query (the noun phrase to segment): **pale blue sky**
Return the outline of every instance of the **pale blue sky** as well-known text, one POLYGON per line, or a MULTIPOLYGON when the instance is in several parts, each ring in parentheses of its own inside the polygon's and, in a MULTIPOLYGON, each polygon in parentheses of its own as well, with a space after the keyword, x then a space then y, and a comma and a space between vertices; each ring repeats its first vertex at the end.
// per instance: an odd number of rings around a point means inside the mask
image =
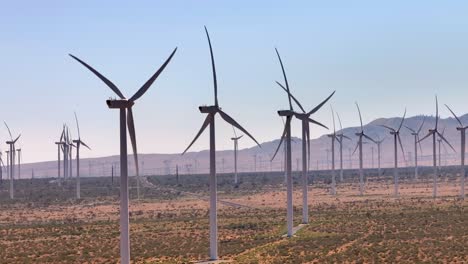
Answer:
MULTIPOLYGON (((333 91, 338 91, 331 102, 341 115, 345 126, 354 126, 359 123, 354 101, 360 102, 365 123, 376 118, 400 115, 406 105, 409 115, 433 113, 433 96, 437 93, 442 103, 450 103, 457 112, 466 114, 468 93, 468 3, 464 1, 321 1, 222 1, 1 1, 0 16, 0 86, 2 91, 1 116, 15 132, 21 132, 25 162, 56 159, 56 147, 53 143, 59 135, 62 123, 67 121, 76 135, 72 111, 77 111, 81 124, 82 139, 94 148, 92 152, 82 151, 84 157, 118 154, 118 112, 107 108, 105 100, 114 94, 99 80, 66 54, 73 53, 99 70, 119 87, 125 95, 131 96, 165 60, 176 45, 179 49, 173 60, 146 95, 139 100, 134 108, 139 150, 144 153, 175 153, 183 151, 203 122, 204 117, 196 108, 202 104, 213 104, 213 95, 209 51, 202 25, 207 26, 211 34, 218 72, 220 105, 261 142, 279 138, 283 126, 275 110, 287 107, 287 97, 273 82, 282 78, 274 47, 278 48, 283 58, 292 90, 309 109, 333 91)), ((232 149, 231 128, 217 119, 217 149, 232 149)), ((328 106, 315 116, 317 120, 330 125, 330 111, 328 106)), ((208 137, 206 133, 192 149, 197 150, 208 148, 208 137)), ((312 135, 316 138, 327 131, 314 128, 312 135)), ((248 139, 239 143, 241 148, 254 145, 248 139)), ((1 128, 0 140, 6 140, 6 129, 1 128)), ((293 133, 299 137, 299 125, 294 125, 293 133)), ((449 116, 444 109, 441 116, 449 116)))

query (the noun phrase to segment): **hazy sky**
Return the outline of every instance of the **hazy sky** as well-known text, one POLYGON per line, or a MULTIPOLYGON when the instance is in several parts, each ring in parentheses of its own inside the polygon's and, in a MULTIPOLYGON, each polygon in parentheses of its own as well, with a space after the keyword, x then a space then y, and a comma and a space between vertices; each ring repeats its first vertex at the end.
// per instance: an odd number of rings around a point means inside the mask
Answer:
MULTIPOLYGON (((360 102, 365 123, 379 117, 400 116, 406 105, 409 115, 434 114, 434 94, 438 93, 441 103, 450 103, 458 113, 467 113, 468 80, 468 1, 321 1, 269 1, 174 1, 1 1, 0 16, 0 56, 1 118, 7 121, 14 133, 22 133, 21 145, 25 162, 56 159, 56 147, 53 142, 59 138, 62 123, 67 122, 76 136, 73 111, 77 112, 81 122, 82 139, 92 147, 93 151, 82 150, 83 158, 117 154, 119 150, 118 131, 118 111, 108 109, 104 101, 115 94, 91 73, 68 56, 72 53, 89 63, 110 79, 129 97, 151 76, 177 45, 178 51, 170 64, 148 92, 137 101, 134 111, 139 150, 143 153, 181 153, 200 127, 205 117, 198 110, 198 105, 214 103, 208 45, 203 29, 204 24, 210 31, 216 60, 219 83, 219 101, 222 108, 244 126, 261 142, 279 138, 283 125, 275 110, 287 107, 287 97, 273 82, 283 78, 274 50, 276 46, 282 55, 293 93, 310 109, 333 91, 338 91, 331 102, 342 117, 344 126, 354 126, 359 123, 354 101, 360 102)), ((217 118, 217 149, 232 148, 232 129, 217 118)), ((325 124, 332 123, 328 105, 314 117, 325 124)), ((208 132, 192 148, 198 150, 208 148, 208 132)), ((327 131, 314 127, 311 135, 316 138, 327 131)), ((239 143, 241 148, 254 145, 252 141, 244 139, 239 143)), ((0 139, 3 143, 7 138, 6 128, 0 128, 0 139)), ((299 123, 293 123, 293 134, 300 136, 299 123)), ((6 144, 2 143, 1 150, 6 150, 6 144)), ((442 117, 449 115, 442 109, 442 117)))

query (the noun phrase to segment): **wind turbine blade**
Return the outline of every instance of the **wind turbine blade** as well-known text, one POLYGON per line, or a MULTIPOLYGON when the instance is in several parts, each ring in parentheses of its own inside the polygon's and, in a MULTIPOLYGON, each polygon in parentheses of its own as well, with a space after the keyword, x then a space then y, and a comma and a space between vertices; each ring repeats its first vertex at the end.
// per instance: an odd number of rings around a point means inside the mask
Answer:
POLYGON ((290 96, 303 112, 304 114, 305 112, 305 110, 304 109, 298 100, 280 83, 277 80, 276 82, 288 95, 289 96, 290 96))
POLYGON ((455 118, 457 120, 461 127, 463 127, 463 125, 461 121, 460 120, 450 108, 446 103, 445 105, 455 118))
POLYGON ((350 140, 351 140, 351 138, 343 134, 342 137, 347 139, 350 140))
POLYGON ((308 122, 315 124, 324 128, 329 129, 329 128, 321 123, 310 118, 306 119, 308 120, 308 122))
POLYGON ((448 145, 449 145, 450 149, 451 148, 455 153, 456 151, 453 147, 443 135, 444 134, 442 134, 437 131, 436 132, 443 141, 448 145))
POLYGON ((359 107, 357 103, 357 102, 354 103, 356 104, 358 111, 360 120, 361 132, 363 131, 363 126, 361 112, 359 107))
POLYGON ((366 134, 362 134, 364 137, 377 144, 377 142, 373 139, 367 135, 366 134))
POLYGON ((78 139, 80 139, 80 132, 79 125, 77 117, 76 112, 74 112, 75 119, 77 127, 78 135, 78 139))
POLYGON ((445 154, 446 153, 448 152, 446 147, 445 144, 442 144, 442 146, 444 150, 445 154))
POLYGON ((143 95, 150 87, 153 83, 158 77, 168 64, 171 60, 177 50, 177 46, 170 55, 162 65, 153 75, 129 100, 129 101, 133 102, 135 101, 143 95))
POLYGON ((417 132, 413 129, 405 125, 403 126, 412 132, 412 133, 416 133, 417 132))
POLYGON ((336 141, 341 145, 342 144, 342 140, 341 136, 338 136, 334 137, 335 140, 336 141))
POLYGON ((211 60, 213 76, 214 89, 215 105, 218 106, 217 87, 217 78, 216 73, 214 56, 211 43, 210 37, 207 29, 205 25, 205 30, 207 37, 209 45, 211 60))
POLYGON ((426 116, 425 117, 424 115, 423 120, 417 132, 419 134, 425 122, 426 116))
POLYGON ((309 112, 308 111, 308 115, 314 114, 316 112, 332 97, 335 93, 337 91, 333 91, 327 98, 314 108, 309 112))
POLYGON ((290 110, 293 110, 291 99, 291 95, 289 86, 287 78, 285 71, 284 66, 281 59, 280 55, 277 49, 275 48, 276 53, 278 57, 282 70, 283 75, 288 94, 288 98, 289 102, 290 110))
POLYGON ((353 156, 357 150, 359 146, 359 141, 363 139, 360 138, 357 143, 355 148, 352 154, 353 156))
POLYGON ((62 142, 63 138, 64 140, 65 134, 65 125, 63 125, 62 133, 60 138, 60 142, 62 142))
POLYGON ((380 126, 388 129, 392 131, 393 132, 395 132, 395 129, 385 125, 378 125, 380 126))
POLYGON ((86 144, 82 141, 80 139, 80 143, 84 146, 90 150, 92 149, 86 144))
POLYGON ((341 133, 342 131, 343 130, 341 121, 340 117, 338 113, 336 113, 339 123, 341 133))
POLYGON ((405 119, 406 113, 406 107, 405 109, 404 114, 402 118, 401 122, 397 131, 400 131, 401 128, 405 119))
POLYGON ((214 114, 208 114, 201 128, 198 132, 195 137, 189 145, 184 151, 181 155, 184 155, 190 148, 195 142, 202 133, 211 122, 214 116, 212 115, 214 114))
POLYGON ((7 129, 10 136, 10 139, 13 140, 11 132, 6 122, 4 120, 4 123, 7 129))
POLYGON ((260 144, 257 141, 254 137, 231 117, 227 114, 221 110, 218 110, 219 113, 222 118, 227 122, 241 131, 249 137, 261 148, 260 144))
POLYGON ((428 134, 418 141, 419 142, 421 142, 433 134, 435 132, 429 132, 428 134))
POLYGON ((404 161, 406 161, 404 150, 402 142, 399 134, 397 134, 398 141, 403 155, 404 161))
POLYGON ((419 138, 419 137, 417 134, 417 144, 419 144, 419 146, 421 154, 422 156, 423 152, 422 148, 419 138))
POLYGON ((136 137, 134 121, 132 110, 132 106, 127 109, 127 124, 130 138, 133 152, 135 165, 136 171, 136 176, 139 176, 139 168, 138 159, 137 148, 136 137))
POLYGON ((70 56, 87 68, 92 72, 100 79, 112 90, 122 99, 125 99, 124 95, 121 92, 117 87, 117 86, 101 74, 99 72, 83 61, 71 54, 69 54, 70 56))
POLYGON ((271 161, 273 161, 277 154, 282 144, 287 132, 287 127, 291 119, 291 117, 287 117, 286 123, 285 123, 283 132, 276 150, 274 153, 274 154, 271 159, 271 161))
POLYGON ((13 142, 14 145, 21 136, 21 133, 13 142))
POLYGON ((232 127, 234 134, 234 138, 238 139, 237 138, 237 136, 234 126, 232 126, 232 127))

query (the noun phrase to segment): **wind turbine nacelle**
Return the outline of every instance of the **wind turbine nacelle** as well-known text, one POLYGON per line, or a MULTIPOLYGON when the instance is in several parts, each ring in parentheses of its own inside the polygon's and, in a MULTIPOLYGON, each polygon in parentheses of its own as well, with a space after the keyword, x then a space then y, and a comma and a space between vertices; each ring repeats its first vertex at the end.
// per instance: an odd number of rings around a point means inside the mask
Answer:
POLYGON ((199 109, 200 112, 203 113, 216 113, 219 109, 219 107, 217 106, 200 106, 199 109))
POLYGON ((306 113, 295 113, 296 118, 300 119, 301 120, 308 119, 309 117, 310 116, 306 113))
POLYGON ((106 100, 106 104, 107 104, 109 108, 116 108, 120 109, 125 108, 129 108, 133 106, 134 104, 134 102, 122 99, 120 100, 116 100, 110 99, 112 100, 106 100))
POLYGON ((289 110, 279 110, 278 113, 279 116, 293 116, 295 113, 293 111, 289 110))

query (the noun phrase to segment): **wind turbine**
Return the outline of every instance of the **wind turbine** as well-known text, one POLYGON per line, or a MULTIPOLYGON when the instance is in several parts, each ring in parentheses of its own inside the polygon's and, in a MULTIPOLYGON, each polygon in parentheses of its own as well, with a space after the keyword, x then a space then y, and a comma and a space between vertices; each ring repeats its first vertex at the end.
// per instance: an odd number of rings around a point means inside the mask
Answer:
POLYGON ((358 105, 356 101, 356 106, 359 114, 361 131, 357 133, 354 134, 358 137, 358 141, 355 149, 353 153, 358 149, 359 149, 359 165, 360 183, 359 188, 360 194, 362 197, 364 190, 364 184, 363 165, 363 150, 362 146, 363 144, 363 140, 362 142, 363 137, 368 139, 376 144, 375 140, 370 137, 364 133, 363 127, 362 118, 359 106, 358 105))
POLYGON ((73 143, 71 134, 70 130, 67 125, 67 154, 68 152, 67 162, 69 166, 69 168, 67 168, 68 176, 68 177, 70 180, 73 176, 73 164, 72 153, 73 147, 77 148, 76 147, 73 143))
POLYGON ((120 99, 112 99, 106 100, 107 106, 112 109, 119 109, 120 117, 120 167, 121 171, 120 196, 120 233, 120 252, 121 262, 126 264, 130 262, 129 220, 128 195, 128 174, 127 151, 127 126, 128 129, 133 149, 137 176, 138 178, 138 164, 136 140, 135 129, 132 108, 136 100, 140 98, 150 87, 171 60, 177 49, 176 47, 168 58, 162 65, 152 76, 130 99, 126 99, 117 86, 93 68, 78 58, 70 54, 70 56, 76 60, 92 72, 108 86, 111 90, 117 94, 120 99))
POLYGON ((63 126, 62 132, 60 138, 60 140, 54 143, 57 145, 58 155, 58 185, 61 186, 61 160, 60 151, 63 150, 63 146, 64 144, 63 140, 64 136, 64 128, 63 126))
POLYGON ((260 146, 258 142, 243 128, 232 118, 220 109, 218 102, 217 92, 217 81, 214 57, 210 39, 206 26, 205 30, 208 41, 210 51, 213 76, 214 94, 214 105, 210 106, 200 106, 199 111, 207 116, 201 128, 192 141, 182 154, 182 155, 186 153, 206 128, 210 125, 210 177, 209 181, 210 185, 210 260, 218 260, 218 250, 217 213, 217 191, 216 168, 216 155, 215 132, 215 115, 219 113, 219 114, 223 120, 235 127, 251 138, 256 143, 260 146))
POLYGON ((450 146, 453 148, 447 140, 443 136, 438 130, 438 122, 439 118, 438 107, 438 103, 437 96, 435 97, 436 105, 436 114, 435 118, 436 118, 435 126, 433 129, 429 129, 428 134, 418 141, 419 142, 420 142, 431 136, 432 136, 433 150, 433 167, 434 171, 433 180, 433 198, 437 198, 437 178, 438 174, 437 165, 436 142, 436 137, 437 135, 450 146))
POLYGON ((75 111, 74 115, 75 115, 76 126, 77 124, 78 139, 73 141, 76 145, 76 166, 77 166, 76 170, 77 175, 76 176, 76 195, 77 199, 81 199, 80 190, 80 151, 79 153, 81 144, 90 150, 91 150, 89 146, 87 145, 81 140, 80 133, 79 125, 77 116, 75 111))
POLYGON ((415 162, 415 180, 419 179, 418 178, 418 143, 422 154, 422 149, 421 144, 419 141, 419 134, 425 122, 425 115, 421 124, 417 130, 415 130, 407 126, 405 126, 407 129, 411 131, 411 135, 413 135, 414 139, 414 144, 415 162))
POLYGON ((331 139, 331 149, 332 171, 331 169, 332 173, 331 193, 332 195, 336 195, 336 184, 335 165, 335 142, 337 139, 337 137, 335 125, 335 115, 332 107, 330 105, 332 115, 333 125, 333 132, 334 133, 326 135, 331 139))
POLYGON ((287 236, 290 237, 293 235, 293 214, 292 191, 292 170, 291 141, 291 124, 292 116, 294 116, 302 122, 302 168, 303 190, 303 223, 308 223, 308 185, 307 172, 309 163, 307 157, 307 150, 310 157, 310 145, 309 143, 310 139, 309 122, 325 127, 324 125, 310 118, 310 116, 320 109, 331 97, 334 93, 334 92, 320 104, 307 113, 297 99, 291 94, 284 67, 281 58, 277 49, 275 49, 279 60, 283 75, 286 88, 281 83, 276 82, 281 88, 287 92, 289 103, 289 110, 282 110, 278 111, 278 115, 286 117, 286 121, 280 142, 272 159, 273 160, 277 153, 284 139, 286 139, 285 145, 286 151, 286 168, 287 200, 287 236), (302 111, 302 113, 298 113, 293 110, 291 99, 292 98, 302 111))
POLYGON ((230 139, 233 140, 234 144, 234 180, 236 187, 238 183, 237 162, 237 161, 238 143, 239 139, 240 139, 244 136, 242 135, 241 135, 238 137, 235 131, 234 127, 233 126, 234 137, 230 139))
POLYGON ((340 182, 344 181, 343 180, 343 140, 346 139, 351 140, 348 136, 344 135, 341 121, 340 117, 338 113, 336 113, 339 122, 340 128, 340 133, 336 133, 335 131, 336 137, 336 139, 339 144, 340 165, 340 182))
MULTIPOLYGON (((276 51, 281 65, 283 74, 285 81, 286 87, 280 83, 276 82, 288 95, 289 101, 291 105, 291 98, 295 102, 297 106, 301 109, 302 113, 295 112, 290 104, 290 111, 293 111, 294 116, 301 121, 302 125, 302 161, 303 207, 303 216, 302 223, 306 225, 309 221, 308 204, 308 172, 310 164, 310 123, 318 125, 328 129, 326 126, 312 119, 311 115, 315 113, 334 95, 335 91, 324 100, 318 105, 310 111, 306 112, 305 110, 297 99, 291 92, 287 81, 287 77, 280 57, 278 51, 276 51)), ((287 144, 290 144, 290 142, 285 144, 285 154, 287 151, 287 144)), ((284 156, 291 155, 291 151, 284 156)), ((278 151, 282 141, 280 143, 278 147, 278 151)), ((286 168, 287 166, 287 158, 286 160, 286 168)), ((292 208, 291 210, 291 218, 292 216, 292 208)), ((282 140, 284 136, 284 132, 283 134, 282 140)), ((290 187, 292 188, 292 182, 290 187)), ((292 190, 291 191, 291 197, 292 195, 292 190)), ((286 123, 285 128, 286 130, 286 123)), ((291 205, 292 207, 292 200, 291 205)), ((289 126, 290 129, 290 123, 289 126)))
POLYGON ((466 134, 466 130, 468 126, 464 126, 459 118, 446 103, 445 105, 455 118, 459 124, 459 125, 461 125, 456 128, 459 132, 460 130, 461 142, 460 148, 461 174, 461 186, 460 195, 462 200, 466 199, 465 198, 465 192, 464 194, 465 188, 465 150, 466 134))
POLYGON ((69 174, 68 173, 69 168, 68 164, 69 154, 69 147, 68 132, 68 128, 64 123, 63 132, 64 134, 63 139, 63 143, 61 147, 62 148, 63 160, 63 180, 66 181, 68 177, 69 174))
POLYGON ((375 140, 375 144, 377 145, 377 154, 378 176, 381 176, 381 146, 385 139, 385 136, 384 138, 380 140, 381 139, 375 140))
POLYGON ((393 136, 394 140, 394 196, 397 197, 399 196, 398 169, 398 144, 399 144, 403 155, 404 161, 405 159, 404 151, 400 136, 400 129, 402 128, 404 120, 405 120, 406 113, 406 109, 405 108, 404 114, 401 120, 400 124, 397 129, 384 125, 381 125, 389 130, 390 130, 390 134, 393 136))
POLYGON ((15 154, 14 156, 15 148, 15 144, 17 141, 21 136, 21 133, 14 141, 10 130, 6 122, 4 122, 10 136, 10 141, 6 141, 6 144, 10 145, 9 146, 9 167, 10 187, 10 199, 14 199, 14 166, 15 154))

